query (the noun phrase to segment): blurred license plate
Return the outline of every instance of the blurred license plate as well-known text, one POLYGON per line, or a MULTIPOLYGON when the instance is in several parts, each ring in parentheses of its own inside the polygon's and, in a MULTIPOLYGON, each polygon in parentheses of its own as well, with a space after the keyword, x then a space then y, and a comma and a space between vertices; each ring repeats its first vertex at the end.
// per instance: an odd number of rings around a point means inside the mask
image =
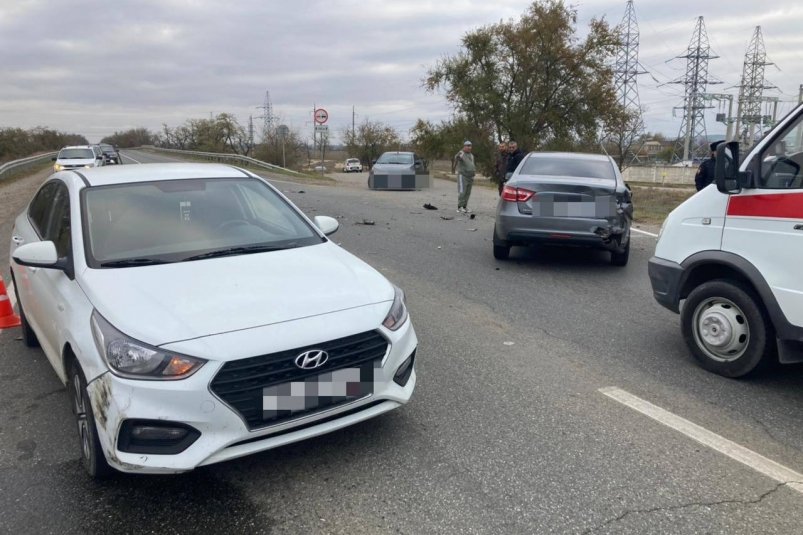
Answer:
POLYGON ((263 419, 270 420, 289 416, 297 412, 305 412, 361 398, 373 393, 373 364, 359 368, 347 368, 325 373, 299 381, 291 382, 263 388, 263 419))

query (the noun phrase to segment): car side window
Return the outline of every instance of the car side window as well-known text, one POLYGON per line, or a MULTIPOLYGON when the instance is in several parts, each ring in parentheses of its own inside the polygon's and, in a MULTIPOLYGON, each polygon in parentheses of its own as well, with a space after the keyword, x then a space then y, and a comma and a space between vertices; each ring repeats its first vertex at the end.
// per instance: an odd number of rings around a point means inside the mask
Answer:
POLYGON ((54 242, 59 259, 69 255, 71 251, 71 220, 69 194, 68 189, 62 184, 58 185, 52 211, 52 215, 48 229, 45 235, 45 239, 54 242))
POLYGON ((30 205, 28 213, 28 217, 37 233, 43 240, 47 230, 48 222, 55 196, 58 190, 59 183, 54 181, 44 185, 35 196, 30 205))
POLYGON ((765 149, 761 156, 761 174, 760 187, 766 189, 803 189, 803 116, 799 116, 787 129, 783 134, 765 149))

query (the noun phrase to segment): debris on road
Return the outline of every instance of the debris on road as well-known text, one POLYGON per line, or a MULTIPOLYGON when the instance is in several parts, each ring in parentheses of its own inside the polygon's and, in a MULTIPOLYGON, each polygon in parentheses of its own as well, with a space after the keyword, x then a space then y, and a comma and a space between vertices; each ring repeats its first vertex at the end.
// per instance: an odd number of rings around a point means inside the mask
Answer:
POLYGON ((470 214, 469 219, 473 220, 474 219, 475 219, 476 214, 470 214))
POLYGON ((512 346, 516 343, 512 341, 506 341, 502 343, 506 346, 512 346))
POLYGON ((428 210, 437 210, 439 209, 435 206, 429 203, 425 203, 422 207, 428 210))
POLYGON ((443 215, 439 217, 443 220, 452 220, 455 218, 452 216, 443 216, 443 215))
POLYGON ((304 190, 300 190, 296 193, 303 194, 306 192, 304 190))
POLYGON ((479 230, 476 228, 468 228, 464 230, 469 231, 473 232, 479 230))
POLYGON ((442 246, 437 246, 437 249, 442 249, 442 246))
POLYGON ((358 225, 364 225, 371 226, 375 225, 375 221, 367 219, 363 219, 363 220, 356 223, 358 225))

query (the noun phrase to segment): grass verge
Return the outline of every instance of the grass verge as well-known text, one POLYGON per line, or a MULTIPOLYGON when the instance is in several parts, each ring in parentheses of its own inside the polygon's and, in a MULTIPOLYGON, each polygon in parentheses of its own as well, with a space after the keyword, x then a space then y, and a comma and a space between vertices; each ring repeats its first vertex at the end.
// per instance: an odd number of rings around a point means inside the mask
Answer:
POLYGON ((634 221, 638 223, 660 225, 672 210, 695 193, 694 190, 676 188, 650 187, 635 186, 631 183, 631 188, 633 193, 634 215, 634 221))

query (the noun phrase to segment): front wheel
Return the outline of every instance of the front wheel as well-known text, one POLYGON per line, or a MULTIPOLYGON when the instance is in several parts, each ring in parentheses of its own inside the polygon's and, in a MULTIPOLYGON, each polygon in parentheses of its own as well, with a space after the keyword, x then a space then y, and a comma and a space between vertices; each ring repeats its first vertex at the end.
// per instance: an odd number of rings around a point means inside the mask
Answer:
POLYGON ((757 370, 768 361, 774 350, 774 337, 771 324, 759 301, 751 291, 727 280, 713 280, 698 286, 688 295, 681 312, 681 325, 684 338, 693 355, 704 368, 715 373, 732 378, 741 377, 757 370))
POLYGON ((86 388, 86 381, 83 373, 77 361, 73 360, 69 363, 67 388, 76 422, 80 444, 82 464, 91 477, 99 479, 108 477, 115 472, 108 464, 99 441, 94 414, 86 388))

